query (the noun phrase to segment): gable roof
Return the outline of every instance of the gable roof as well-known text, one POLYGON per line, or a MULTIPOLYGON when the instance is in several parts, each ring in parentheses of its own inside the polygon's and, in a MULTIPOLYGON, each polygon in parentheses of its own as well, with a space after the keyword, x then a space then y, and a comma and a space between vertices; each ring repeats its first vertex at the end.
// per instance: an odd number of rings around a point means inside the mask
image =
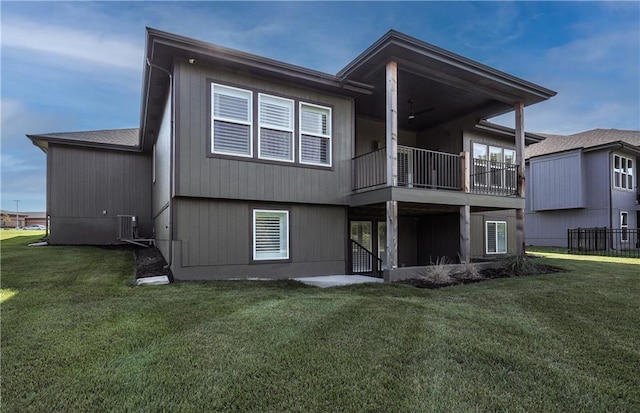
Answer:
POLYGON ((611 129, 595 129, 570 135, 556 135, 539 133, 538 135, 545 136, 545 140, 530 146, 525 149, 525 159, 577 149, 588 150, 595 150, 608 148, 617 145, 640 154, 640 131, 611 129))
POLYGON ((46 152, 49 143, 65 144, 68 145, 126 150, 137 150, 139 147, 139 128, 128 128, 126 129, 98 130, 92 131, 71 132, 57 133, 50 133, 34 135, 26 135, 32 142, 46 152))

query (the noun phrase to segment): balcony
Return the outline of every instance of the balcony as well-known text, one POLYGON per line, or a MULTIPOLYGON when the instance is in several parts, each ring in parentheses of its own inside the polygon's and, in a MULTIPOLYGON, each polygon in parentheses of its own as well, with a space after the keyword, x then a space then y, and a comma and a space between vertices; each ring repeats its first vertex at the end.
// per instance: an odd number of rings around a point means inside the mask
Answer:
MULTIPOLYGON (((465 165, 465 155, 459 155, 399 145, 397 153, 397 165, 398 187, 468 192, 486 195, 509 196, 517 196, 517 181, 518 165, 503 163, 480 159, 472 159, 467 172, 465 165)), ((354 193, 387 186, 386 177, 386 147, 357 157, 353 159, 353 187, 354 193)))

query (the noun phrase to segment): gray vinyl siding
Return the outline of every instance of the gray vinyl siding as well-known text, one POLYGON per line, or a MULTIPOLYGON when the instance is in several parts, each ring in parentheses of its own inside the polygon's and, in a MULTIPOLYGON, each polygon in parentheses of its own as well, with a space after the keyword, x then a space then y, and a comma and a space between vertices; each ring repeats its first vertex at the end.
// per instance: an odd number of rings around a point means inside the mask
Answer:
POLYGON ((175 278, 185 280, 259 277, 274 278, 336 274, 344 274, 346 270, 347 208, 338 206, 300 205, 281 203, 274 203, 178 198, 175 203, 176 230, 173 265, 172 270, 175 278), (252 213, 254 209, 283 209, 289 211, 290 249, 290 260, 286 262, 252 262, 252 213))
POLYGON ((49 144, 48 150, 49 176, 49 213, 51 217, 50 244, 117 244, 117 214, 134 215, 138 217, 140 235, 150 237, 152 233, 150 215, 151 183, 151 156, 125 151, 89 149, 49 144))
POLYGON ((164 112, 155 146, 155 159, 154 163, 155 173, 155 180, 152 191, 153 197, 152 213, 155 218, 163 209, 167 207, 170 199, 171 171, 171 111, 170 96, 168 96, 165 105, 164 112))
POLYGON ((572 228, 611 227, 620 229, 620 211, 629 212, 629 228, 636 228, 638 206, 636 202, 636 191, 613 188, 612 179, 611 152, 604 150, 599 151, 585 152, 577 151, 565 154, 551 155, 530 160, 531 166, 538 164, 553 164, 539 169, 537 174, 528 169, 527 182, 529 190, 527 196, 531 203, 528 207, 525 221, 527 245, 567 247, 567 229, 572 228), (575 159, 579 156, 581 160, 581 173, 577 176, 572 175, 571 169, 579 167, 575 159), (576 190, 571 188, 569 184, 582 191, 582 203, 575 203, 578 199, 576 190), (539 172, 544 169, 548 171, 544 173, 539 172))
POLYGON ((527 213, 525 218, 526 230, 526 241, 527 245, 541 246, 552 246, 567 247, 567 229, 571 228, 604 227, 609 227, 608 208, 600 209, 580 209, 534 212, 527 213))
MULTIPOLYGON (((347 205, 351 188, 351 166, 353 138, 353 101, 349 98, 327 95, 317 92, 205 67, 176 63, 176 117, 176 196, 322 204, 336 204, 347 205), (299 101, 332 107, 332 168, 310 167, 297 164, 210 155, 210 98, 212 81, 237 86, 254 92, 254 102, 258 91, 296 100, 296 127, 297 131, 299 101)), ((298 152, 298 134, 294 133, 295 151, 298 152)), ((257 138, 258 125, 254 122, 254 142, 257 138)))
POLYGON ((172 132, 171 95, 169 92, 164 106, 164 110, 155 147, 154 160, 154 170, 155 181, 152 185, 152 207, 153 231, 156 245, 168 262, 170 261, 171 232, 171 178, 172 174, 171 170, 172 154, 172 132))
POLYGON ((530 173, 529 178, 534 183, 545 183, 541 185, 533 185, 531 193, 526 195, 530 197, 532 210, 536 211, 577 208, 581 208, 585 206, 583 157, 581 151, 577 151, 531 159, 529 169, 530 173))

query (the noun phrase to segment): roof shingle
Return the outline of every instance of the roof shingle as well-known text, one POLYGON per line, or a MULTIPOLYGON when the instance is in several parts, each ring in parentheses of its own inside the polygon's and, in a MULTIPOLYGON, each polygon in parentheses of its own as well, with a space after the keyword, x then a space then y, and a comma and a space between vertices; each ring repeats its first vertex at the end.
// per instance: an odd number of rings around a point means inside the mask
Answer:
POLYGON ((628 145, 637 147, 640 151, 640 131, 611 129, 596 129, 588 131, 582 132, 570 135, 557 135, 538 133, 547 139, 543 141, 529 146, 525 149, 525 158, 528 159, 534 157, 576 149, 585 149, 618 142, 622 142, 628 145))

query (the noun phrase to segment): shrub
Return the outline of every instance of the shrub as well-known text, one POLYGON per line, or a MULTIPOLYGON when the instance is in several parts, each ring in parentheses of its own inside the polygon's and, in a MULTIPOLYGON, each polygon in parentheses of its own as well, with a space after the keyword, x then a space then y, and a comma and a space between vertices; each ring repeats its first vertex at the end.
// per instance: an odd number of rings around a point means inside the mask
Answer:
POLYGON ((442 284, 450 283, 452 281, 451 276, 453 271, 449 264, 450 264, 448 258, 443 256, 444 257, 438 257, 435 262, 431 262, 431 265, 427 266, 424 271, 420 278, 422 278, 435 283, 442 284))
POLYGON ((505 269, 510 273, 516 276, 533 275, 543 273, 542 269, 539 264, 532 259, 526 256, 510 256, 505 265, 505 269))

